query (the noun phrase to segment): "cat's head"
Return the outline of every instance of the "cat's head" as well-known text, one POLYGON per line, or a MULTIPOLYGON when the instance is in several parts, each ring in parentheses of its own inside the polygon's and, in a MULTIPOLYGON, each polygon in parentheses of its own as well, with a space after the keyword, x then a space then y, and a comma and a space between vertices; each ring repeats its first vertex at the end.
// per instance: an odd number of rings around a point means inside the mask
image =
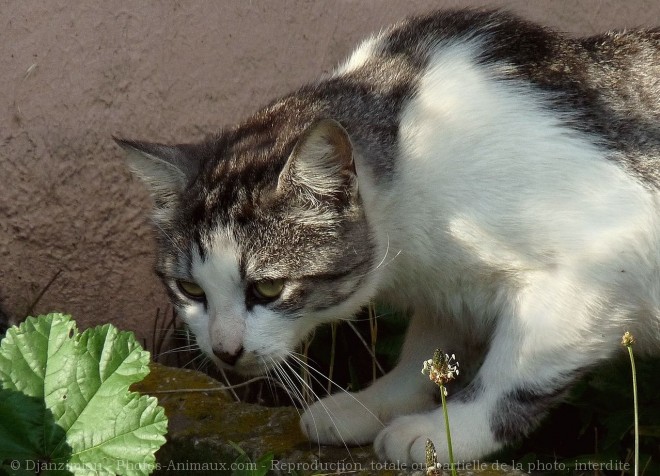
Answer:
POLYGON ((370 271, 375 267, 376 251, 359 190, 351 140, 345 129, 332 119, 321 119, 286 133, 274 128, 248 126, 231 130, 201 144, 170 146, 120 140, 119 144, 127 150, 130 169, 148 186, 154 203, 153 219, 158 236, 158 259, 157 270, 180 314, 194 334, 200 348, 219 365, 245 374, 258 373, 285 358, 318 324, 351 316, 371 298, 374 286, 370 271))

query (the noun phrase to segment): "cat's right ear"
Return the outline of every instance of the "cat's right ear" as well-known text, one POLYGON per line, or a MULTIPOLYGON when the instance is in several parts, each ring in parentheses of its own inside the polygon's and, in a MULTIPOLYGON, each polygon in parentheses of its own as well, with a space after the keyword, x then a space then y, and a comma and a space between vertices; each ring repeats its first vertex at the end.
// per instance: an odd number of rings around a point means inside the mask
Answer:
POLYGON ((313 203, 328 200, 345 205, 354 203, 358 196, 358 183, 355 165, 353 158, 353 147, 348 133, 340 123, 331 119, 322 119, 309 126, 302 135, 295 146, 279 177, 277 190, 285 192, 292 189, 303 193, 313 203))
POLYGON ((131 172, 145 183, 154 201, 156 209, 165 208, 171 208, 178 199, 179 195, 194 178, 198 171, 198 161, 192 157, 181 147, 121 139, 113 138, 127 153, 127 162, 131 172))

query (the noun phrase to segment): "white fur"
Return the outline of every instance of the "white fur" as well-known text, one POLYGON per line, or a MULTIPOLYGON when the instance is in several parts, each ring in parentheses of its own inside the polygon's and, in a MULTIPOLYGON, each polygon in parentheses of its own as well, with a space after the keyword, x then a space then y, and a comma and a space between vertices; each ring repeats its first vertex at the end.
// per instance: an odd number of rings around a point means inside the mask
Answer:
POLYGON ((363 65, 379 52, 382 48, 382 39, 380 35, 375 35, 362 42, 349 58, 340 66, 336 69, 332 76, 341 76, 360 68, 363 65))
MULTIPOLYGON (((302 428, 311 438, 326 443, 375 441, 375 448, 385 459, 423 463, 426 437, 433 439, 441 460, 446 460, 446 445, 439 408, 432 409, 431 394, 434 388, 419 371, 436 347, 457 355, 459 361, 471 351, 461 333, 470 332, 472 340, 491 343, 478 375, 484 390, 470 403, 450 402, 449 409, 455 456, 462 461, 481 457, 501 446, 492 436, 490 422, 497 417, 497 405, 507 393, 520 388, 546 388, 569 374, 613 355, 625 330, 644 337, 649 348, 660 342, 659 220, 658 193, 643 186, 612 161, 589 137, 564 126, 564 118, 542 106, 548 98, 512 81, 495 81, 501 70, 476 64, 477 41, 439 46, 422 80, 418 95, 405 107, 401 119, 397 186, 385 191, 360 181, 369 217, 384 248, 386 239, 395 259, 377 270, 379 294, 400 308, 414 307, 414 315, 399 366, 356 397, 380 418, 373 418, 348 396, 338 395, 316 404, 303 415, 302 428)), ((340 72, 347 72, 366 60, 373 46, 363 46, 340 72)), ((358 170, 369 166, 357 157, 358 170)))

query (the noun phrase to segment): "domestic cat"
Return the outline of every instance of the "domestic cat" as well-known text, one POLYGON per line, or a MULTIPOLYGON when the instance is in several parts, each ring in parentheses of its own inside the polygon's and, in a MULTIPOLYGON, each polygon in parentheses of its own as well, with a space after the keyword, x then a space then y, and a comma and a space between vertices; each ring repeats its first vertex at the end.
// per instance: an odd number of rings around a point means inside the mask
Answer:
POLYGON ((419 370, 437 347, 458 356, 462 376, 450 390, 448 404, 455 456, 460 460, 479 458, 528 433, 585 370, 621 351, 621 337, 627 329, 637 337, 636 352, 653 352, 660 339, 660 29, 614 32, 576 40, 500 11, 453 10, 412 18, 372 36, 331 74, 271 103, 241 124, 200 143, 170 146, 122 140, 131 170, 145 182, 152 195, 159 253, 157 271, 201 348, 217 365, 246 374, 260 373, 281 363, 317 325, 352 316, 374 298, 412 315, 399 364, 391 372, 355 395, 337 394, 314 404, 302 415, 302 430, 314 441, 331 444, 372 443, 382 459, 423 463, 426 438, 433 439, 440 460, 447 460, 445 435, 435 387, 419 370))

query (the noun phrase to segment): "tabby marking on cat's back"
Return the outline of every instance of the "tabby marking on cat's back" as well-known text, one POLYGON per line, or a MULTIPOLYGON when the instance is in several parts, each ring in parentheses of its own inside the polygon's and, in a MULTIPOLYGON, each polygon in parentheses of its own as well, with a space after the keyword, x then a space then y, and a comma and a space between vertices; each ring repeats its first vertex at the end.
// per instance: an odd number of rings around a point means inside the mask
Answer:
POLYGON ((320 324, 349 318, 374 298, 412 314, 400 361, 392 371, 361 392, 329 396, 307 409, 300 423, 310 439, 329 444, 373 444, 381 457, 389 460, 424 463, 426 438, 433 439, 441 460, 448 458, 433 385, 418 370, 437 347, 461 355, 463 387, 450 395, 448 408, 455 454, 461 460, 477 459, 530 432, 582 372, 615 354, 625 329, 638 336, 638 351, 656 352, 660 343, 660 81, 660 29, 609 32, 592 38, 572 39, 506 13, 458 9, 412 18, 370 37, 332 74, 273 102, 242 123, 198 144, 168 146, 121 140, 133 172, 144 181, 152 194, 159 252, 157 271, 201 348, 217 365, 247 374, 267 372, 280 377, 299 342, 320 324))

